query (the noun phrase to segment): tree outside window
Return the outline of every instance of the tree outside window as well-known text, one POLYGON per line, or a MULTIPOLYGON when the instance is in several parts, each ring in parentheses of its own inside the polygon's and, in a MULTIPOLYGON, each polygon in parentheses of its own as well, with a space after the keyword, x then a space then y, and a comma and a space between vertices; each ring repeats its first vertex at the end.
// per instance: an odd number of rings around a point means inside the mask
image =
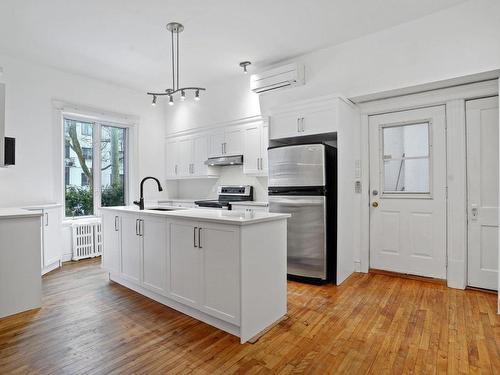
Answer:
POLYGON ((126 129, 122 128, 79 121, 65 118, 64 122, 65 158, 65 217, 89 216, 94 214, 94 191, 98 192, 98 206, 112 206, 125 204, 125 181, 126 129), (95 186, 94 167, 100 165, 97 170, 100 174, 101 187, 95 186), (94 152, 96 141, 95 136, 99 142, 99 149, 94 152), (94 164, 94 157, 98 159, 94 164))

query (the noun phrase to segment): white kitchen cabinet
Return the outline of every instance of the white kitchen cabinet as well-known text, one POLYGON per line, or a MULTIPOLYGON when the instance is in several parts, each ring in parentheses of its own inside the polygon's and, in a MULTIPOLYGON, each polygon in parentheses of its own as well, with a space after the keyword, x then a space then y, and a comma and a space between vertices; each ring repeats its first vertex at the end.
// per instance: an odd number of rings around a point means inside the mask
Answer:
POLYGON ((42 211, 43 216, 42 220, 43 226, 42 235, 43 239, 42 244, 42 275, 60 266, 62 252, 61 239, 61 228, 62 224, 61 213, 61 207, 59 206, 48 208, 43 208, 42 211))
POLYGON ((145 215, 140 217, 139 234, 142 250, 142 282, 143 286, 160 294, 166 294, 166 256, 167 236, 166 219, 145 215))
POLYGON ((239 279, 239 251, 235 251, 239 246, 239 231, 233 226, 202 222, 198 223, 198 245, 201 256, 201 302, 202 310, 211 315, 223 320, 233 323, 238 324, 240 312, 239 305, 240 284, 239 279))
POLYGON ((214 132, 210 135, 210 157, 230 156, 237 155, 241 155, 243 152, 243 130, 241 126, 231 126, 222 130, 218 130, 214 132))
POLYGON ((167 230, 165 219, 153 216, 107 211, 103 211, 102 217, 104 248, 103 246, 102 267, 111 273, 118 273, 124 278, 139 284, 145 288, 161 294, 166 294, 166 264, 167 230))
POLYGON ((103 236, 103 243, 102 266, 109 272, 119 272, 121 268, 120 266, 121 250, 121 219, 119 215, 110 213, 102 216, 103 236))
POLYGON ((324 99, 317 101, 308 101, 291 105, 291 104, 273 109, 270 120, 270 139, 276 139, 305 136, 318 134, 338 132, 339 123, 338 116, 340 106, 349 106, 341 98, 330 98, 326 100, 324 99))
POLYGON ((194 156, 193 154, 194 150, 193 145, 194 142, 192 138, 188 137, 189 138, 183 138, 179 140, 177 144, 178 166, 177 175, 180 177, 186 177, 192 175, 192 168, 194 156))
POLYGON ((167 179, 177 179, 201 177, 218 177, 218 169, 204 165, 209 156, 208 150, 209 144, 209 136, 204 133, 187 136, 169 138, 166 143, 166 153, 167 179))
POLYGON ((169 278, 170 296, 174 299, 189 306, 196 307, 200 305, 200 283, 201 279, 200 270, 201 259, 200 255, 200 251, 196 244, 198 227, 197 222, 185 221, 169 221, 168 225, 169 245, 169 262, 170 267, 168 271, 169 278))
POLYGON ((197 308, 208 314, 229 322, 238 323, 239 317, 239 252, 234 250, 239 246, 237 229, 233 226, 186 220, 171 220, 168 224, 170 240, 169 252, 170 256, 170 289, 171 297, 181 302, 197 308))
POLYGON ((262 176, 267 175, 267 154, 269 131, 268 123, 264 123, 256 123, 248 125, 243 130, 244 150, 243 154, 244 156, 243 173, 251 175, 258 175, 262 176))
POLYGON ((178 158, 179 160, 178 153, 178 140, 174 138, 175 139, 167 139, 165 148, 166 164, 166 175, 167 179, 174 179, 178 177, 178 158))
POLYGON ((141 279, 141 239, 139 235, 140 225, 140 219, 138 215, 132 214, 126 214, 124 213, 120 215, 121 217, 122 240, 121 253, 121 275, 128 280, 140 283, 141 279))

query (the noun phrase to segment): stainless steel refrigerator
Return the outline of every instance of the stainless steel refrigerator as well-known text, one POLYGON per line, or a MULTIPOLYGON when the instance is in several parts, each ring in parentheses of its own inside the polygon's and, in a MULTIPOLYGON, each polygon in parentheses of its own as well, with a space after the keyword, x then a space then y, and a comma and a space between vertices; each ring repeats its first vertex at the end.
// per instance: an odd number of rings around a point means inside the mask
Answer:
POLYGON ((292 215, 288 222, 287 274, 290 278, 308 282, 336 282, 337 175, 337 148, 324 144, 305 144, 273 147, 268 149, 269 171, 269 178, 268 187, 270 212, 288 213, 292 215))

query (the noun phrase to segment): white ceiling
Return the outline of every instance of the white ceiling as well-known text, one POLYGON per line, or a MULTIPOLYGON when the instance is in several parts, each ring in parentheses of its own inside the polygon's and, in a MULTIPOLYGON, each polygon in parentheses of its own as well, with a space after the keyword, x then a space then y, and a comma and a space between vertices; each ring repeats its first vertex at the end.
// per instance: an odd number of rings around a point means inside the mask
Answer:
POLYGON ((256 66, 263 66, 317 49, 347 41, 418 18, 465 1, 462 0, 190 0, 0 0, 0 50, 61 69, 143 90, 162 89, 170 86, 170 54, 169 35, 165 29, 166 22, 175 21, 185 24, 185 31, 180 35, 181 61, 181 85, 200 85, 241 73, 238 62, 249 59, 256 66))

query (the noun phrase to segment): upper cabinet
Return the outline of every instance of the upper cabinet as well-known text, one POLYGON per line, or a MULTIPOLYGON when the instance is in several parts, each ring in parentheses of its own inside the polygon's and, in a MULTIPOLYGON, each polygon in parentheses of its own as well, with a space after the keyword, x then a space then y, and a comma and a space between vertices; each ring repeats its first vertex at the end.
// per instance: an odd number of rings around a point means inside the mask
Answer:
POLYGON ((240 126, 231 126, 224 129, 217 130, 211 134, 210 139, 210 148, 209 157, 231 156, 236 155, 240 155, 243 153, 242 148, 243 150, 242 144, 243 140, 242 129, 240 126))
POLYGON ((267 175, 267 150, 269 142, 269 126, 267 122, 258 122, 247 125, 243 130, 243 172, 248 175, 265 176, 267 175))
POLYGON ((211 139, 210 134, 203 133, 186 136, 168 138, 166 142, 166 173, 167 179, 176 179, 200 177, 218 177, 217 169, 204 165, 209 156, 208 151, 209 147, 209 143, 211 139))
POLYGON ((330 98, 324 99, 312 100, 274 108, 271 112, 270 123, 270 134, 269 138, 274 140, 276 139, 296 137, 337 132, 339 127, 339 113, 342 106, 349 106, 340 98, 330 98))
POLYGON ((258 176, 267 176, 267 152, 269 136, 269 126, 267 121, 261 117, 257 117, 248 120, 235 122, 234 124, 217 128, 211 131, 203 130, 190 132, 186 135, 171 136, 166 139, 166 149, 165 153, 166 159, 166 175, 168 179, 202 178, 219 177, 220 167, 212 167, 205 164, 208 158, 227 156, 243 155, 243 173, 258 176))

